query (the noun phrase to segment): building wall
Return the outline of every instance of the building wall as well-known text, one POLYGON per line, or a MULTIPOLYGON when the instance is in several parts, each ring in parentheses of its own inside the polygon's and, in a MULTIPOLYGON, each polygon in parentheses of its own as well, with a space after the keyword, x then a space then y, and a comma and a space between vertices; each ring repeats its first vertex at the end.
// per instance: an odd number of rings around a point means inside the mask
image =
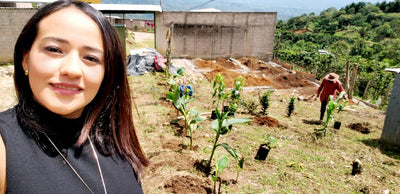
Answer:
MULTIPOLYGON (((156 48, 161 54, 165 54, 167 49, 166 34, 169 24, 174 22, 174 31, 172 39, 172 57, 178 57, 195 58, 199 57, 208 59, 220 57, 256 57, 266 60, 271 60, 273 52, 274 36, 276 24, 276 12, 216 12, 212 13, 208 12, 157 12, 155 16, 156 40, 156 48)), ((17 38, 24 25, 37 10, 33 9, 0 8, 0 63, 13 62, 13 50, 17 38)))
POLYGON ((13 61, 13 55, 15 43, 22 29, 26 23, 30 18, 37 10, 35 9, 25 9, 5 8, 0 8, 0 63, 5 63, 13 61))
POLYGON ((266 60, 272 60, 274 39, 277 12, 182 12, 162 12, 156 14, 155 20, 156 28, 156 47, 159 53, 165 54, 167 47, 166 35, 169 25, 173 23, 173 31, 171 44, 172 52, 172 57, 201 58, 211 59, 221 57, 257 57, 266 60))
POLYGON ((136 25, 138 30, 145 29, 154 29, 154 21, 152 20, 144 20, 130 19, 126 19, 121 21, 122 22, 125 24, 126 28, 132 31, 134 31, 136 25), (152 23, 153 25, 153 26, 151 25, 152 23))

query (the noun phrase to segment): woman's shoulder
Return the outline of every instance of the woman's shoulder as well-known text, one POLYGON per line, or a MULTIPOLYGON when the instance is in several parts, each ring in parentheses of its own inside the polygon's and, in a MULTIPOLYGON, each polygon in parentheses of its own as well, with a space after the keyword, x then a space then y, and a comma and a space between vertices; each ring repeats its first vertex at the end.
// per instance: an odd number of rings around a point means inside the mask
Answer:
POLYGON ((8 123, 8 122, 12 121, 9 119, 16 119, 16 106, 15 106, 11 108, 0 112, 0 124, 4 122, 8 123))
POLYGON ((17 126, 18 124, 16 113, 16 108, 15 106, 7 110, 0 112, 0 135, 1 133, 4 139, 4 133, 12 131, 15 131, 13 130, 8 130, 11 128, 15 128, 16 124, 17 126))

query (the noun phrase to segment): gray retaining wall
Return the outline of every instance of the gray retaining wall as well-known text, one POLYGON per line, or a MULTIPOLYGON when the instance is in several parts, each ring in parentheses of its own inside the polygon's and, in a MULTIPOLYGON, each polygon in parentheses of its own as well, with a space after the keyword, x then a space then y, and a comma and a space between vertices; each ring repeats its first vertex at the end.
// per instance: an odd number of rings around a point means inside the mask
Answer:
MULTIPOLYGON (((216 12, 212 13, 206 12, 156 12, 155 16, 156 38, 156 48, 160 53, 165 55, 167 43, 165 38, 168 27, 172 21, 174 24, 174 31, 172 39, 172 56, 176 58, 178 57, 193 58, 203 58, 210 59, 220 57, 256 57, 268 61, 272 59, 277 12, 216 12)), ((0 63, 13 62, 13 50, 17 37, 25 24, 38 9, 28 9, 0 8, 0 63)))
POLYGON ((156 47, 159 53, 165 54, 167 47, 166 35, 168 27, 172 22, 174 27, 171 46, 173 57, 200 58, 210 59, 220 57, 257 57, 266 60, 272 60, 274 39, 277 12, 182 12, 162 12, 156 14, 156 47))

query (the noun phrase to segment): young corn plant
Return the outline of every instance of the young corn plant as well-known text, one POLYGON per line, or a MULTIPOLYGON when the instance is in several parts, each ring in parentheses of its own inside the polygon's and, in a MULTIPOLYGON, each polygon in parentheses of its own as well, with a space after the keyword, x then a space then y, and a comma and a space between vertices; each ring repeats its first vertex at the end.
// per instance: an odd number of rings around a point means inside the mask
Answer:
POLYGON ((185 131, 188 131, 188 136, 190 140, 190 144, 189 145, 191 151, 193 148, 193 138, 192 138, 194 130, 200 128, 199 123, 205 119, 205 118, 201 117, 199 111, 192 109, 188 109, 188 104, 196 99, 192 97, 191 92, 194 92, 189 90, 189 87, 180 87, 183 88, 187 88, 182 91, 177 85, 173 85, 172 87, 172 91, 168 91, 167 94, 167 99, 171 101, 176 109, 183 115, 183 117, 185 124, 185 131))
POLYGON ((324 133, 324 137, 326 134, 326 133, 329 122, 334 121, 334 116, 333 114, 336 109, 338 110, 337 113, 340 113, 343 109, 345 105, 339 102, 344 96, 345 92, 341 92, 338 97, 334 100, 332 95, 329 96, 329 101, 327 105, 327 118, 325 122, 324 123, 324 127, 321 129, 317 130, 317 133, 324 133))
POLYGON ((290 117, 293 112, 295 108, 295 103, 294 105, 295 101, 295 97, 290 97, 288 108, 287 116, 290 117))
POLYGON ((218 141, 221 135, 226 135, 229 131, 228 127, 231 125, 244 124, 252 121, 251 119, 239 118, 231 118, 228 116, 228 112, 222 113, 219 110, 217 106, 215 110, 217 115, 217 119, 212 122, 212 128, 216 133, 212 149, 210 158, 207 162, 207 168, 210 169, 213 158, 214 155, 217 148, 221 146, 222 147, 235 159, 239 168, 242 169, 244 160, 243 158, 239 156, 235 149, 231 148, 228 144, 224 143, 218 143, 218 141))
POLYGON ((230 115, 234 115, 236 112, 238 108, 238 105, 244 100, 242 100, 240 92, 243 91, 243 87, 245 86, 245 80, 243 76, 238 76, 240 77, 235 78, 234 85, 230 93, 230 97, 229 108, 230 115))
POLYGON ((221 111, 224 104, 223 104, 226 98, 227 99, 229 97, 229 93, 226 93, 225 90, 225 80, 221 73, 217 74, 213 82, 213 89, 214 91, 212 97, 214 100, 213 99, 213 104, 217 104, 216 105, 218 108, 220 104, 222 104, 221 109, 221 111))
POLYGON ((229 160, 227 156, 225 156, 218 160, 218 161, 215 165, 215 174, 212 175, 212 179, 214 183, 213 192, 214 194, 218 192, 218 193, 222 192, 220 191, 221 187, 221 181, 219 177, 217 176, 228 166, 228 162, 229 160), (218 187, 217 189, 217 184, 219 181, 218 187))

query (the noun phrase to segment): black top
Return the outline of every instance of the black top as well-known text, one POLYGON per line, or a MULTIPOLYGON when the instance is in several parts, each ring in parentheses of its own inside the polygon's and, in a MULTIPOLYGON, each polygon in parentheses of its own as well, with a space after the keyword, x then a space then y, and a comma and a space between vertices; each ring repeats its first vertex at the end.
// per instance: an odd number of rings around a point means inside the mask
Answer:
MULTIPOLYGON (((19 124, 16 111, 16 107, 0 113, 0 133, 5 143, 6 149, 7 189, 7 193, 55 193, 59 194, 66 193, 90 193, 87 189, 68 165, 64 161, 60 155, 51 148, 47 142, 40 146, 34 139, 41 141, 45 141, 40 133, 36 138, 30 134, 19 124)), ((43 108, 34 110, 39 113, 38 122, 46 126, 46 134, 55 142, 57 146, 83 179, 95 193, 104 193, 102 183, 96 162, 90 144, 86 144, 78 148, 75 144, 77 138, 83 125, 84 119, 80 118, 76 119, 67 119, 57 116, 43 108)), ((116 155, 113 155, 108 157, 98 153, 96 148, 97 154, 104 178, 105 183, 108 193, 143 193, 141 186, 137 181, 134 171, 130 164, 116 155)))

